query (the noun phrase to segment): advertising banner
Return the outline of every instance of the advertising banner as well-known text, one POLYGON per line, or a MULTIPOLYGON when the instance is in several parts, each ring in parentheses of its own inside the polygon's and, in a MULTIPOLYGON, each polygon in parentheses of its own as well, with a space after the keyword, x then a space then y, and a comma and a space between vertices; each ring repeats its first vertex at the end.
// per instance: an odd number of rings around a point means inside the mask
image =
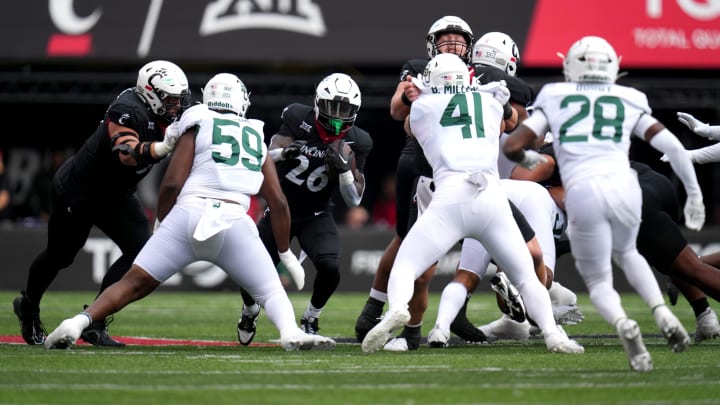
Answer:
POLYGON ((561 59, 557 56, 557 52, 565 53, 573 42, 582 36, 591 35, 601 36, 608 40, 622 58, 621 66, 627 68, 720 68, 720 0, 637 0, 633 1, 615 0, 591 1, 559 0, 538 0, 528 34, 522 62, 525 67, 561 67, 561 59))
POLYGON ((599 35, 609 40, 623 57, 623 66, 627 68, 719 68, 720 61, 720 0, 592 0, 586 1, 564 0, 460 1, 447 3, 429 0, 364 1, 308 0, 154 0, 127 2, 103 0, 36 0, 3 4, 4 24, 0 25, 0 62, 55 62, 72 63, 103 62, 133 64, 143 60, 165 58, 182 63, 281 64, 308 64, 401 65, 406 59, 426 56, 425 36, 432 22, 445 15, 459 15, 473 28, 476 38, 489 31, 501 31, 510 35, 519 46, 522 66, 529 68, 560 66, 556 52, 566 52, 572 42, 583 35, 599 35))

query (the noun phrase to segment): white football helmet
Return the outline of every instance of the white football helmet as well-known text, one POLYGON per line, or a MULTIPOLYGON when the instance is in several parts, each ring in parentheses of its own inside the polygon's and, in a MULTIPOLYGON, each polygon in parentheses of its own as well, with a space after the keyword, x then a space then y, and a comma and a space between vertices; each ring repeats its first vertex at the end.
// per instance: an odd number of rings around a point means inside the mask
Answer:
POLYGON ((424 88, 433 93, 453 93, 464 92, 471 83, 471 75, 465 63, 459 56, 449 53, 437 55, 429 61, 425 68, 422 81, 424 88))
POLYGON ((213 110, 224 110, 231 111, 244 118, 250 104, 249 93, 245 85, 236 75, 228 73, 219 73, 213 77, 208 81, 203 89, 203 103, 213 110))
POLYGON ((613 83, 617 80, 620 60, 612 46, 603 38, 595 36, 586 36, 575 42, 570 48, 563 61, 563 71, 566 81, 575 82, 592 82, 613 83))
POLYGON ((183 108, 189 107, 191 103, 190 95, 190 91, 187 78, 182 69, 172 62, 161 60, 157 60, 148 63, 142 67, 139 71, 135 92, 139 95, 150 108, 155 115, 166 118, 171 121, 178 117, 181 113, 183 108))
POLYGON ((495 67, 506 72, 511 76, 516 76, 517 70, 517 65, 520 59, 518 47, 510 36, 501 32, 490 32, 485 34, 477 40, 474 46, 472 56, 472 64, 495 67))
POLYGON ((439 54, 438 47, 443 44, 437 44, 436 41, 439 36, 444 33, 451 32, 460 34, 464 36, 466 42, 465 49, 460 56, 466 63, 469 63, 471 47, 473 43, 473 32, 469 25, 462 19, 456 16, 444 16, 433 23, 430 28, 426 37, 428 57, 432 58, 439 54))
POLYGON ((349 75, 341 73, 333 73, 322 80, 317 86, 314 105, 315 117, 317 122, 327 133, 320 133, 324 141, 329 141, 324 137, 342 137, 353 125, 361 105, 361 93, 357 84, 349 75))

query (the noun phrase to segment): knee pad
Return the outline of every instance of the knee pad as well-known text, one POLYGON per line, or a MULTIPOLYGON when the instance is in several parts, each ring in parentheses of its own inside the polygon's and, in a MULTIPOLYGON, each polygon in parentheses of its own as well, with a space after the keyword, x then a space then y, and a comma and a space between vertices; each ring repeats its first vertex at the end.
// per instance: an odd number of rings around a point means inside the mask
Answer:
POLYGON ((335 255, 328 255, 324 256, 321 256, 313 263, 319 273, 326 274, 330 274, 335 273, 339 275, 339 258, 335 255))

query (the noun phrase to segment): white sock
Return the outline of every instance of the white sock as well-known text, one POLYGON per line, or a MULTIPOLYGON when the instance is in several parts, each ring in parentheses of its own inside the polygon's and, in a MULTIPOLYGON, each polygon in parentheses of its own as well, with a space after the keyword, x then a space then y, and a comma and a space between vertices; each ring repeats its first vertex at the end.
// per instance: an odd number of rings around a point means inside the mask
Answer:
POLYGON ((313 318, 319 318, 322 312, 323 308, 316 308, 310 303, 309 303, 307 308, 303 315, 303 318, 308 319, 312 317, 313 318))
POLYGON ((370 293, 370 297, 375 299, 384 303, 387 302, 387 294, 386 292, 382 292, 373 288, 371 288, 370 293))
POLYGON ((450 330, 450 326, 453 321, 464 304, 467 296, 467 291, 464 285, 458 282, 450 282, 444 289, 441 295, 440 302, 438 308, 438 312, 435 325, 439 328, 444 331, 450 330))
POLYGON ((242 312, 242 314, 249 316, 253 316, 257 314, 260 310, 260 306, 256 303, 251 306, 247 306, 243 305, 242 312))

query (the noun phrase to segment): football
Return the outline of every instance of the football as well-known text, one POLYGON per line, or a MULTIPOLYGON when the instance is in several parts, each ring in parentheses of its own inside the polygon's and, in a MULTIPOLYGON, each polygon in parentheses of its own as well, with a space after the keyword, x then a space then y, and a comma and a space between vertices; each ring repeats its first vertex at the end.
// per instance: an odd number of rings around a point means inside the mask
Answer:
MULTIPOLYGON (((352 148, 343 140, 338 140, 328 144, 328 148, 331 148, 337 151, 341 146, 342 150, 341 154, 344 160, 350 163, 350 167, 353 172, 356 170, 356 162, 352 148)), ((339 174, 337 168, 333 165, 326 161, 326 168, 329 176, 335 178, 339 174)))

